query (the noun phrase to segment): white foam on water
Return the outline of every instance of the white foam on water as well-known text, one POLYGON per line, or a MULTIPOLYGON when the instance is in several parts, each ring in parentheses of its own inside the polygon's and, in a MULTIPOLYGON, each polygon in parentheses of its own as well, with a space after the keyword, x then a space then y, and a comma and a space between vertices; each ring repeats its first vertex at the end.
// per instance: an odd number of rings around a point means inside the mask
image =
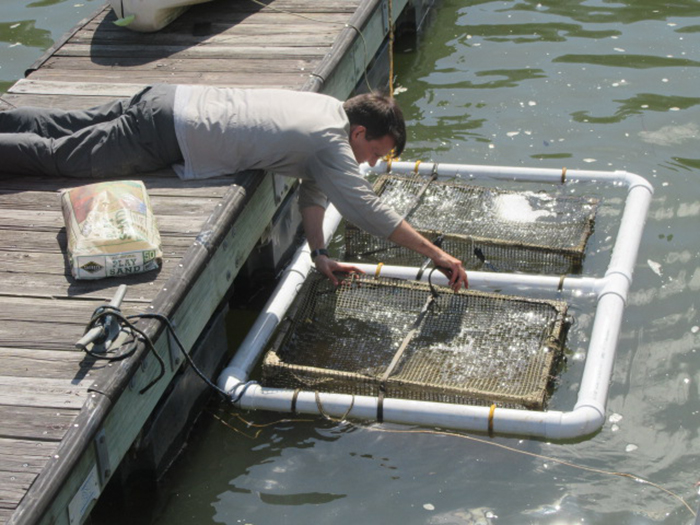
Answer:
POLYGON ((637 134, 644 142, 661 146, 668 146, 680 144, 690 140, 698 140, 700 128, 694 122, 682 125, 667 125, 655 131, 642 131, 637 134))
POLYGON ((532 223, 543 217, 551 217, 555 216, 555 212, 542 209, 534 209, 525 194, 504 194, 496 196, 494 210, 497 216, 505 221, 520 223, 532 223))

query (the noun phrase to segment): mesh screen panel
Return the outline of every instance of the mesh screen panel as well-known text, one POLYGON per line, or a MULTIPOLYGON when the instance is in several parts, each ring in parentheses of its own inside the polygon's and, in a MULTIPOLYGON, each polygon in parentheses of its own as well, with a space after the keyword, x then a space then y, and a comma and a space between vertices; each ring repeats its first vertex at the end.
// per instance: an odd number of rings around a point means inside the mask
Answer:
POLYGON ((400 359, 384 384, 387 397, 469 404, 479 404, 544 409, 551 373, 563 347, 566 307, 564 303, 465 291, 456 294, 449 289, 436 287, 438 293, 432 304, 425 309, 431 294, 429 284, 362 277, 347 280, 337 289, 325 278, 314 273, 308 278, 298 296, 289 317, 282 325, 263 362, 263 384, 276 387, 375 396, 395 354, 412 332, 400 359))
MULTIPOLYGON (((435 181, 429 184, 422 195, 427 179, 418 177, 407 178, 384 174, 376 183, 375 191, 415 228, 431 240, 443 234, 443 249, 462 260, 467 269, 479 269, 512 272, 555 274, 580 273, 586 243, 592 231, 598 201, 590 198, 552 196, 545 193, 511 191, 466 185, 462 183, 435 181), (481 250, 482 257, 475 256, 475 249, 481 250)), ((346 225, 346 259, 410 266, 420 265, 422 260, 419 255, 361 231, 352 225, 346 225)))

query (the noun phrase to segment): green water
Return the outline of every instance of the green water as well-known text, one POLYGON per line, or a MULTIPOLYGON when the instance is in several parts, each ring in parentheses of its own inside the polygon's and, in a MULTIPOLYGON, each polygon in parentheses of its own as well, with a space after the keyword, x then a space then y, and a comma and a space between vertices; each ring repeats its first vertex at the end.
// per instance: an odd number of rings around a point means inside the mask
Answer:
MULTIPOLYGON (((244 418, 267 427, 251 427, 229 417, 232 429, 204 413, 186 451, 165 477, 159 492, 113 513, 116 523, 151 524, 430 524, 690 524, 695 519, 682 502, 659 488, 600 471, 624 472, 649 480, 684 499, 694 510, 700 501, 696 484, 700 479, 700 375, 699 262, 700 172, 700 1, 625 0, 473 1, 443 0, 417 50, 396 57, 398 96, 410 123, 408 146, 403 158, 453 162, 631 171, 647 177, 656 187, 622 327, 609 395, 608 420, 600 432, 583 440, 564 443, 482 436, 489 444, 432 433, 388 433, 406 427, 344 424, 320 420, 280 422, 284 414, 246 413, 244 418), (554 458, 588 468, 584 471, 548 459, 554 458), (503 445, 538 456, 522 454, 492 445, 503 445)), ((5 0, 0 18, 1 82, 10 83, 57 37, 98 5, 52 2, 25 3, 5 0)), ((568 362, 551 404, 559 410, 573 406, 592 321, 592 305, 583 300, 572 309, 576 322, 569 340, 568 362)), ((608 260, 612 224, 619 213, 619 196, 602 188, 593 191, 607 199, 588 250, 585 269, 600 276, 608 260)))
POLYGON ((41 0, 30 2, 22 0, 3 0, 0 10, 0 93, 6 92, 18 79, 23 77, 25 71, 58 39, 81 20, 95 12, 102 2, 94 0, 41 0))

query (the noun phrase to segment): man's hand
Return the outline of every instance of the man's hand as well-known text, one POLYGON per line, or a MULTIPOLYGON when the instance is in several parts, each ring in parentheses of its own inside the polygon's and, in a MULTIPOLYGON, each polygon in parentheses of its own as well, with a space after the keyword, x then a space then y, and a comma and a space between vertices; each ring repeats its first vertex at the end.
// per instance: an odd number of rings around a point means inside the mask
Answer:
POLYGON ((355 266, 338 262, 324 255, 318 255, 315 259, 314 263, 318 271, 324 275, 336 286, 338 286, 340 282, 334 273, 365 273, 355 266))
POLYGON ((463 285, 466 290, 468 287, 468 278, 460 260, 453 257, 445 252, 443 252, 432 259, 437 269, 444 273, 449 278, 449 285, 455 292, 459 291, 462 286, 463 285))
POLYGON ((468 289, 468 282, 466 273, 460 260, 448 254, 436 246, 416 231, 404 220, 399 225, 389 237, 389 240, 395 243, 408 248, 431 259, 439 270, 447 275, 450 287, 456 292, 463 286, 468 289))

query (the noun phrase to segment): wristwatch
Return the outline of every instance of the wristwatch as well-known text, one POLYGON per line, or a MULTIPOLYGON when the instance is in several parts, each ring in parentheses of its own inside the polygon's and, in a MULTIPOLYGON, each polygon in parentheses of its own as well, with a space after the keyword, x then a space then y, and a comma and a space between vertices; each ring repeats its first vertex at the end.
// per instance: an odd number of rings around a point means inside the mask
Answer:
POLYGON ((328 250, 324 249, 314 249, 310 254, 310 255, 313 262, 317 256, 322 255, 327 256, 325 257, 330 257, 328 250))

